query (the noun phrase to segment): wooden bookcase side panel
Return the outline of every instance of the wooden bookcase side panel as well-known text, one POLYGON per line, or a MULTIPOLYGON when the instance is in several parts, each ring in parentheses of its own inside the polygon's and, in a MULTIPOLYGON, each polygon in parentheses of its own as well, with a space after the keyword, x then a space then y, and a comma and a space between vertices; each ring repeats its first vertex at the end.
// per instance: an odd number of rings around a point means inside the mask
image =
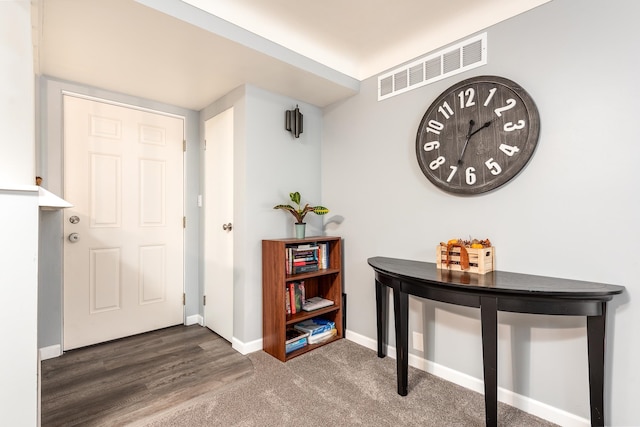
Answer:
POLYGON ((315 345, 308 345, 302 349, 286 354, 285 345, 286 327, 303 320, 315 317, 321 317, 335 322, 337 331, 336 339, 343 338, 342 311, 342 269, 341 237, 325 236, 302 239, 286 239, 262 240, 263 280, 263 349, 283 362, 334 340, 315 345), (286 275, 286 246, 304 244, 316 242, 329 242, 329 269, 295 275, 286 275), (306 297, 319 296, 335 301, 333 306, 310 312, 287 315, 285 311, 285 299, 288 295, 286 289, 287 284, 297 280, 304 280, 306 297))
POLYGON ((340 240, 330 242, 329 249, 330 262, 329 263, 329 268, 334 269, 342 270, 342 241, 340 240))
POLYGON ((281 345, 279 334, 273 332, 286 329, 285 319, 281 314, 285 299, 285 282, 284 259, 282 259, 282 265, 277 264, 281 257, 277 255, 282 250, 282 245, 278 242, 266 240, 262 242, 263 270, 263 287, 262 291, 263 309, 263 348, 266 352, 283 361, 285 357, 285 350, 283 345, 281 345), (281 284, 281 286, 274 286, 277 284, 281 284))

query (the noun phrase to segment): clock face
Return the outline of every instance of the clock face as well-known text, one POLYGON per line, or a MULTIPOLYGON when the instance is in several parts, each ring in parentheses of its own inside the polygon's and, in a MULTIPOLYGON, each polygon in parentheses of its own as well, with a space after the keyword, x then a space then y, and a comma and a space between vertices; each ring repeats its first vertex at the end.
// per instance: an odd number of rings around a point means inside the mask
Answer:
POLYGON ((539 114, 534 102, 525 90, 514 82, 504 78, 492 76, 482 76, 464 80, 446 90, 433 102, 424 115, 417 132, 416 145, 417 160, 425 176, 435 185, 448 192, 467 195, 484 193, 505 184, 522 170, 532 156, 538 141, 540 126, 539 114))

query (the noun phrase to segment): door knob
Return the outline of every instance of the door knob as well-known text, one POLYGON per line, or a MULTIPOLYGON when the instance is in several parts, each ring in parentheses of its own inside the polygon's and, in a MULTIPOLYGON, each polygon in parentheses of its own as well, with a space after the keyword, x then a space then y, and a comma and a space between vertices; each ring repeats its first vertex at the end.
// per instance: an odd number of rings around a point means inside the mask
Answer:
POLYGON ((232 223, 227 223, 229 224, 223 224, 222 229, 223 227, 223 230, 227 231, 231 231, 232 229, 232 223))
POLYGON ((79 234, 77 233, 71 233, 70 235, 69 233, 68 239, 71 243, 75 243, 79 241, 79 234))

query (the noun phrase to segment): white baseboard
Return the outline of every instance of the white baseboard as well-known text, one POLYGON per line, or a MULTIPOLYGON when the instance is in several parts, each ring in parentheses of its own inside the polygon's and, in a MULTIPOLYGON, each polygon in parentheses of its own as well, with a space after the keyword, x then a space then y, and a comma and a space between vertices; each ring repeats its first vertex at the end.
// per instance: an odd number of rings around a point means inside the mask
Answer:
MULTIPOLYGON (((533 415, 565 427, 586 427, 591 425, 589 420, 568 412, 500 387, 498 387, 498 400, 533 415)), ((484 382, 480 379, 474 377, 422 358, 409 353, 409 365, 476 392, 484 394, 484 382)), ((354 332, 347 330, 345 334, 345 338, 358 344, 371 349, 377 352, 377 341, 354 332)), ((386 353, 388 357, 396 358, 396 347, 387 346, 386 353)))
POLYGON ((185 320, 185 325, 188 326, 192 325, 197 324, 201 326, 204 326, 204 317, 198 314, 197 315, 187 316, 185 320))
MULTIPOLYGON (((243 342, 234 337, 233 336, 231 343, 233 349, 244 355, 257 351, 262 351, 262 339, 258 339, 248 343, 243 342)), ((204 320, 203 316, 199 315, 194 315, 192 316, 188 316, 185 320, 185 325, 188 326, 192 325, 197 324, 204 327, 204 320)))
POLYGON ((49 347, 44 347, 39 349, 39 356, 41 361, 49 359, 58 357, 62 355, 61 345, 57 344, 58 345, 47 346, 49 347))
POLYGON ((232 340, 232 348, 234 349, 243 355, 262 350, 263 346, 262 339, 258 339, 248 343, 245 343, 240 341, 234 337, 232 340))

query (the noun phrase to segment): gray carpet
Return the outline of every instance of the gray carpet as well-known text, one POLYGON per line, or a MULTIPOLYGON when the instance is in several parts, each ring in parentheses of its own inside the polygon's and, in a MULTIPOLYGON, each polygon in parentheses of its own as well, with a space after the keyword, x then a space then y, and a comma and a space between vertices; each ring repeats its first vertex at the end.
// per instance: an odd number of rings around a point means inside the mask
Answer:
MULTIPOLYGON (((254 366, 254 375, 218 391, 209 394, 171 411, 136 424, 155 427, 198 426, 306 426, 484 426, 484 400, 482 395, 410 367, 408 396, 402 397, 396 393, 395 360, 390 358, 379 359, 374 351, 343 339, 287 362, 283 363, 263 352, 248 355, 254 366)), ((553 424, 504 404, 499 404, 498 420, 500 426, 555 426, 553 424)))

